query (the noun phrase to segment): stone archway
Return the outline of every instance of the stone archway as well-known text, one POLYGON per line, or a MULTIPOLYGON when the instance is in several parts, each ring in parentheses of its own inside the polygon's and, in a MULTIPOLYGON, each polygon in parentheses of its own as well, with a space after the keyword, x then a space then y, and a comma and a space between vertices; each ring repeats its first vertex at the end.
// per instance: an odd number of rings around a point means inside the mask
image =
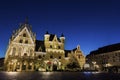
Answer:
POLYGON ((53 61, 53 69, 52 67, 53 71, 57 71, 58 69, 58 60, 56 59, 54 60, 53 61))
POLYGON ((27 65, 25 61, 22 63, 22 71, 26 71, 27 65))
POLYGON ((53 64, 53 71, 57 71, 57 65, 53 64))

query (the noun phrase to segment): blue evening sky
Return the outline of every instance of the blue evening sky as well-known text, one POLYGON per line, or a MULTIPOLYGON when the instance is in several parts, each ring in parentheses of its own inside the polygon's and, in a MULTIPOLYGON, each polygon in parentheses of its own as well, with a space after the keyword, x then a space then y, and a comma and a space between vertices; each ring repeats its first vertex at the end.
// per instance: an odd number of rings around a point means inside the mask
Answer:
POLYGON ((81 47, 81 49, 85 55, 89 54, 89 52, 103 46, 120 42, 120 4, 119 0, 1 0, 0 5, 0 57, 4 57, 7 47, 9 39, 13 31, 19 28, 19 24, 24 22, 24 21, 27 15, 29 19, 29 23, 32 25, 32 29, 37 35, 37 39, 43 40, 45 32, 49 30, 49 33, 57 34, 59 37, 63 32, 66 38, 65 45, 65 49, 70 49, 68 50, 75 48, 79 44, 81 47))

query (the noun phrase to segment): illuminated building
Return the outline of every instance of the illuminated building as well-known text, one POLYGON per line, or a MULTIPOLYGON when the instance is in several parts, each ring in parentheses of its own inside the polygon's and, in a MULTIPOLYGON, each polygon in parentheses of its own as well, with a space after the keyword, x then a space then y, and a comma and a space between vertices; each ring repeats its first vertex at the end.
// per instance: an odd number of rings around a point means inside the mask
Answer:
POLYGON ((116 44, 114 44, 99 48, 98 50, 93 51, 92 50, 88 56, 87 54, 87 58, 90 64, 92 65, 93 63, 93 68, 98 69, 103 71, 107 71, 118 72, 120 71, 120 43, 116 44))
POLYGON ((4 65, 5 63, 5 69, 8 71, 37 71, 35 70, 44 71, 52 71, 61 70, 65 70, 66 66, 69 61, 70 57, 69 58, 68 53, 69 55, 73 53, 74 53, 75 58, 76 58, 81 69, 83 69, 83 67, 85 63, 85 57, 80 49, 80 46, 73 50, 69 50, 69 52, 66 51, 68 50, 64 50, 64 46, 65 38, 63 34, 62 34, 60 38, 56 37, 58 36, 54 34, 49 34, 47 31, 44 36, 44 40, 36 40, 36 34, 32 32, 31 25, 28 24, 28 22, 23 23, 25 24, 21 24, 19 29, 14 31, 9 41, 9 45, 8 45, 5 57, 4 65))

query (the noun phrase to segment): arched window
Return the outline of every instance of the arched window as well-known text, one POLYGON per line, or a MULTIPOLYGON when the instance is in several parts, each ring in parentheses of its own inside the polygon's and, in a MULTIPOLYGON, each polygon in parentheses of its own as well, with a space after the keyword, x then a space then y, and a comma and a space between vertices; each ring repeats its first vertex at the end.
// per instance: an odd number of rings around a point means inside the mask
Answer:
POLYGON ((27 45, 28 41, 28 40, 26 40, 25 42, 27 45))
POLYGON ((20 38, 19 43, 22 43, 24 41, 21 39, 20 38))
POLYGON ((59 56, 59 59, 61 59, 61 56, 59 56))
POLYGON ((53 57, 51 54, 50 56, 51 60, 53 57))
POLYGON ((23 37, 26 37, 26 34, 24 32, 23 37))
POLYGON ((30 50, 30 56, 34 55, 33 54, 33 50, 31 48, 30 50))
POLYGON ((16 50, 16 48, 13 48, 12 55, 15 56, 16 50))
POLYGON ((19 48, 18 55, 19 56, 21 56, 22 48, 19 48))
POLYGON ((24 53, 24 56, 27 56, 27 53, 24 53))

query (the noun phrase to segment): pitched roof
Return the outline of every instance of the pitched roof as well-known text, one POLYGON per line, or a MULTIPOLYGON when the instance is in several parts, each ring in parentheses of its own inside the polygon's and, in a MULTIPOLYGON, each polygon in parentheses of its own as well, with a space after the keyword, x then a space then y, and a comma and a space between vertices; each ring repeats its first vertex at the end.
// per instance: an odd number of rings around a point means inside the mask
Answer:
POLYGON ((73 51, 76 51, 77 49, 78 48, 74 48, 73 51))
POLYGON ((68 54, 71 53, 71 50, 65 50, 65 57, 68 57, 68 54))
MULTIPOLYGON (((55 35, 56 34, 50 34, 49 41, 52 41, 54 39, 55 35)), ((60 42, 61 42, 59 38, 56 39, 60 42)))
POLYGON ((24 23, 20 25, 19 29, 18 29, 14 31, 13 32, 13 33, 10 39, 14 39, 19 33, 20 32, 26 27, 31 35, 32 37, 32 39, 35 35, 36 34, 32 32, 32 28, 30 24, 28 24, 24 23), (13 36, 13 37, 12 38, 12 36, 13 36))
POLYGON ((54 34, 50 34, 49 41, 52 41, 54 39, 55 35, 54 34))
POLYGON ((90 54, 95 54, 93 55, 100 54, 110 52, 120 50, 120 43, 116 43, 116 44, 109 45, 99 48, 96 50, 90 52, 90 54))
POLYGON ((39 48, 41 48, 43 53, 44 51, 45 53, 45 48, 44 41, 36 40, 36 42, 35 51, 39 51, 39 48))

